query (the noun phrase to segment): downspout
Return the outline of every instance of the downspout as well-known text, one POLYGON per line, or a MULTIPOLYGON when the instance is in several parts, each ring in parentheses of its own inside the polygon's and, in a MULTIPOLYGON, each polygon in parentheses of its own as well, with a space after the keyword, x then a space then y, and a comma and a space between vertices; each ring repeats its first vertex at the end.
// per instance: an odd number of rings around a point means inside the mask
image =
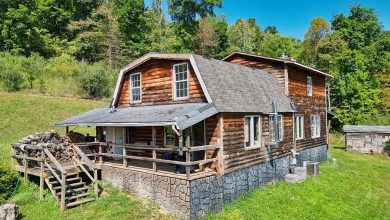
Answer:
POLYGON ((295 173, 294 172, 297 162, 296 156, 298 155, 296 145, 295 127, 295 113, 292 113, 292 126, 293 134, 292 132, 293 136, 293 149, 291 149, 292 155, 291 168, 293 172, 291 173, 295 173))
POLYGON ((180 148, 179 155, 182 156, 183 156, 183 135, 181 130, 180 132, 176 129, 177 125, 172 125, 172 129, 179 137, 179 150, 180 148))

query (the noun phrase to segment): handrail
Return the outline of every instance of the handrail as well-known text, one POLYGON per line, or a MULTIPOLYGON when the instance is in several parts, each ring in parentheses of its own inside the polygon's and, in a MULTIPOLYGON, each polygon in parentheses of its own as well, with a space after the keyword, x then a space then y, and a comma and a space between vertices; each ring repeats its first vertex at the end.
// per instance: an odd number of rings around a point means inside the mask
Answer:
POLYGON ((61 179, 55 171, 50 165, 51 164, 47 163, 47 161, 44 161, 45 164, 49 169, 53 175, 62 186, 62 181, 61 179))
MULTIPOLYGON (((100 142, 101 147, 102 146, 119 147, 128 149, 141 150, 169 151, 170 152, 175 151, 173 152, 185 151, 183 152, 190 151, 190 152, 197 151, 208 150, 212 150, 220 148, 220 144, 209 145, 197 146, 189 147, 188 149, 184 147, 183 148, 175 147, 161 147, 145 145, 124 144, 119 144, 106 142, 100 142)), ((94 144, 92 145, 87 145, 90 146, 98 145, 99 144, 94 144)))
POLYGON ((66 171, 62 166, 52 154, 47 148, 44 148, 44 153, 47 155, 51 162, 55 163, 54 164, 60 172, 66 175, 67 173, 66 171))
POLYGON ((98 169, 94 166, 93 162, 84 154, 84 153, 78 146, 74 145, 72 145, 72 146, 75 151, 75 153, 77 153, 81 158, 83 162, 85 162, 88 167, 92 170, 98 169))
POLYGON ((90 179, 93 183, 94 179, 94 178, 90 175, 88 171, 83 165, 81 161, 74 157, 73 158, 74 160, 78 165, 85 173, 90 179))

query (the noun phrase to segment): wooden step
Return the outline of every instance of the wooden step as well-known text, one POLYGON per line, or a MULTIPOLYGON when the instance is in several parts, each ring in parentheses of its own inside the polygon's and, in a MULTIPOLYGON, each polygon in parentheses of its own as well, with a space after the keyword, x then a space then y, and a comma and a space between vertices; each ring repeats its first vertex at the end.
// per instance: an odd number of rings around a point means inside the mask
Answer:
MULTIPOLYGON (((88 190, 88 188, 86 187, 80 187, 82 188, 78 188, 66 190, 66 194, 71 193, 78 192, 86 190, 88 190)), ((61 192, 57 192, 56 195, 60 196, 61 194, 61 192)))
POLYGON ((89 198, 91 199, 87 199, 83 200, 70 203, 66 204, 67 209, 68 208, 80 205, 86 203, 90 202, 95 201, 95 198, 89 198))
POLYGON ((66 197, 67 202, 68 201, 77 199, 85 197, 91 194, 88 192, 86 193, 84 193, 69 197, 66 197))
POLYGON ((72 182, 77 180, 81 181, 82 180, 81 177, 74 177, 76 178, 72 178, 66 179, 66 181, 67 183, 72 182))
MULTIPOLYGON (((67 184, 66 187, 67 188, 81 186, 85 186, 85 183, 83 182, 79 182, 77 183, 67 184)), ((54 189, 52 190, 56 190, 61 189, 62 186, 57 186, 52 188, 54 189)))

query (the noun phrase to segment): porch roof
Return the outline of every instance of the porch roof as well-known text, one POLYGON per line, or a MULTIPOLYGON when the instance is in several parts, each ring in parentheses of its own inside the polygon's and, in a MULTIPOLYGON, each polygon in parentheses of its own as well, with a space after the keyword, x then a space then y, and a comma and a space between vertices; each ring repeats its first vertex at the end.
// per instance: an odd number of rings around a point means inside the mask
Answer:
POLYGON ((76 125, 85 126, 154 126, 175 125, 180 129, 184 129, 214 115, 217 111, 213 103, 187 103, 183 104, 158 105, 148 106, 131 107, 121 108, 117 108, 113 111, 109 108, 97 108, 92 110, 72 117, 61 122, 56 123, 55 126, 78 126, 76 125))

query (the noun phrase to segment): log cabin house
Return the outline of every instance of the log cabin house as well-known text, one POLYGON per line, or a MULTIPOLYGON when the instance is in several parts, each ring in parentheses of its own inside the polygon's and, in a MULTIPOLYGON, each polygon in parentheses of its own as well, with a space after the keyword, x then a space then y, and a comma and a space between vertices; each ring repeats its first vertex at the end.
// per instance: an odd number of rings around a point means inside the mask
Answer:
POLYGON ((195 218, 208 212, 221 210, 225 203, 233 200, 239 195, 255 187, 262 186, 271 181, 282 178, 293 171, 295 166, 301 166, 304 160, 319 161, 327 158, 327 136, 328 132, 326 79, 330 75, 287 59, 277 59, 236 52, 221 60, 212 59, 193 54, 173 54, 149 53, 135 60, 120 71, 112 101, 108 108, 98 108, 70 118, 56 124, 58 126, 85 126, 96 126, 96 141, 89 143, 81 143, 77 146, 86 153, 81 158, 88 157, 101 173, 101 179, 137 194, 154 202, 177 216, 185 218, 195 218))

